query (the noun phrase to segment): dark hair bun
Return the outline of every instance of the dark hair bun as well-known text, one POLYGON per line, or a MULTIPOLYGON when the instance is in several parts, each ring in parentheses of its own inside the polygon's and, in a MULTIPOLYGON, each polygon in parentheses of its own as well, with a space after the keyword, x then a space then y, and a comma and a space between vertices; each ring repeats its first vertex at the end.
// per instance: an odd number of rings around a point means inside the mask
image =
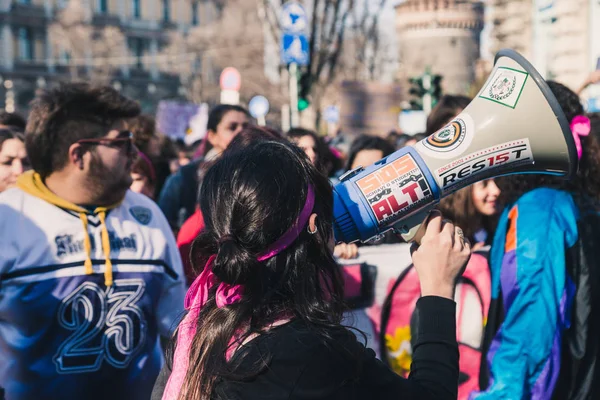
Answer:
POLYGON ((253 273, 257 271, 258 262, 254 256, 231 235, 227 235, 219 241, 218 253, 213 266, 213 271, 218 278, 222 281, 231 284, 244 284, 250 279, 253 273))

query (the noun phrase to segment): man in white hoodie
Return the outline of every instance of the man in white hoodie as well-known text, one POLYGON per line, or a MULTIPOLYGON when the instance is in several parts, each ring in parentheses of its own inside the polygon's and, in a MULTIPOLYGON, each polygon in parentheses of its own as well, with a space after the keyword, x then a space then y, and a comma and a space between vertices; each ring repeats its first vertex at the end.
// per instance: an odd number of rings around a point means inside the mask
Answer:
POLYGON ((0 366, 0 383, 10 400, 47 398, 74 399, 148 399, 162 363, 159 336, 169 336, 182 312, 184 289, 181 259, 167 221, 157 206, 147 197, 128 191, 131 182, 130 169, 137 152, 127 127, 127 119, 139 115, 139 105, 111 88, 75 83, 44 91, 34 100, 26 132, 26 147, 34 170, 19 177, 16 187, 0 194, 0 366))

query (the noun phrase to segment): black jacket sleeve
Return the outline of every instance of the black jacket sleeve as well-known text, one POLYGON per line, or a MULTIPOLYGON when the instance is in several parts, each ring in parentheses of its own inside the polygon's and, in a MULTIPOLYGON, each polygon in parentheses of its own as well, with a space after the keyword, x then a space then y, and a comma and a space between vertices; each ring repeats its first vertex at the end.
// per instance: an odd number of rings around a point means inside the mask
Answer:
MULTIPOLYGON (((289 398, 298 399, 382 399, 456 400, 458 391, 459 363, 458 346, 456 340, 455 303, 451 300, 439 297, 428 296, 420 299, 415 310, 418 314, 416 325, 416 338, 413 354, 411 373, 408 379, 397 375, 376 357, 372 350, 362 348, 362 361, 358 381, 353 381, 354 372, 350 367, 351 361, 339 353, 321 348, 319 352, 314 353, 295 385, 293 395, 289 398), (319 394, 317 388, 323 389, 319 394)), ((363 345, 355 341, 345 346, 349 348, 363 345)), ((352 349, 351 353, 357 354, 356 349, 352 349)))

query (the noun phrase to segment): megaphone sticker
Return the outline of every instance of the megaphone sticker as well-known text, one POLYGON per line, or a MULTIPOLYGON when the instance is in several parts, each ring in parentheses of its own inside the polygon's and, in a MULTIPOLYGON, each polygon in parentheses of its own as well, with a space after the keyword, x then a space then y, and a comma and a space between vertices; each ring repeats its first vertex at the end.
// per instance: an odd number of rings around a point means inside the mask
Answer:
POLYGON ((529 74, 526 72, 506 67, 498 67, 493 77, 480 93, 479 97, 495 102, 514 109, 518 102, 526 82, 529 74))
POLYGON ((463 153, 470 145, 474 135, 473 120, 468 114, 463 112, 460 116, 452 120, 451 122, 416 145, 418 150, 423 152, 433 157, 445 159, 456 157, 463 153))
POLYGON ((512 169, 518 166, 528 164, 533 164, 534 160, 530 145, 529 140, 525 138, 496 145, 467 155, 456 160, 449 164, 439 168, 435 172, 444 195, 469 185, 478 179, 474 176, 479 174, 480 172, 493 169, 512 169))
POLYGON ((390 220, 401 214, 405 215, 421 205, 433 201, 432 191, 420 168, 409 153, 384 166, 374 171, 356 182, 359 189, 367 201, 375 216, 379 225, 383 226, 390 220))

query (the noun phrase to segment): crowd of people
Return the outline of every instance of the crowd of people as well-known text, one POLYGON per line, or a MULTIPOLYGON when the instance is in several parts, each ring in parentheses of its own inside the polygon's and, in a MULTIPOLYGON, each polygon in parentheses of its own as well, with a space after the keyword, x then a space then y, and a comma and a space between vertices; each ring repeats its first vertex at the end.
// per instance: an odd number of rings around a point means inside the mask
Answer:
POLYGON ((157 131, 153 116, 142 114, 138 104, 109 87, 70 82, 38 93, 26 121, 16 114, 0 113, 0 391, 7 400, 44 399, 476 399, 599 399, 599 338, 600 275, 596 272, 600 234, 600 117, 586 114, 576 93, 559 83, 548 82, 580 144, 578 175, 569 182, 545 175, 518 175, 482 181, 443 198, 428 218, 424 238, 412 246, 391 232, 370 243, 336 243, 333 234, 333 188, 343 173, 373 163, 441 129, 471 102, 468 97, 445 95, 428 116, 426 132, 413 136, 392 132, 387 135, 325 138, 310 130, 295 128, 287 132, 255 126, 247 110, 241 106, 217 105, 210 111, 205 138, 188 148, 157 131))

